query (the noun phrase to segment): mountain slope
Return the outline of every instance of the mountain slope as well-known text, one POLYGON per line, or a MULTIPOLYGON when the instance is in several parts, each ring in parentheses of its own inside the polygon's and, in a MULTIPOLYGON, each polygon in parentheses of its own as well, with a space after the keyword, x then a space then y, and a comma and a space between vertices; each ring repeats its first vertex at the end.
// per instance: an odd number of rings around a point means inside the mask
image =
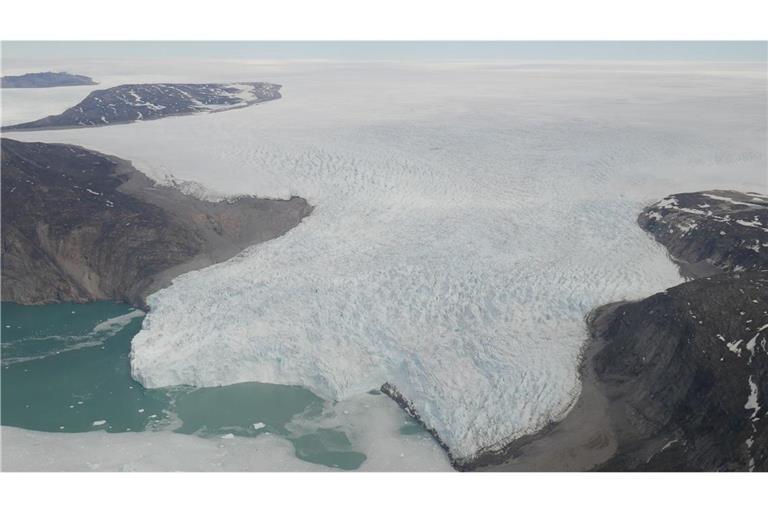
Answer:
POLYGON ((34 121, 4 127, 4 131, 98 126, 152 120, 165 117, 189 114, 218 112, 245 107, 255 104, 280 98, 279 85, 261 82, 251 82, 234 84, 144 84, 124 85, 91 92, 84 100, 60 114, 50 116, 34 121))
POLYGON ((279 236, 299 223, 312 209, 303 199, 271 200, 244 197, 229 202, 213 203, 186 196, 174 188, 159 186, 131 167, 129 163, 75 146, 37 143, 24 143, 2 138, 2 300, 28 304, 68 301, 77 302, 99 299, 118 299, 142 306, 146 295, 168 284, 175 275, 230 258, 250 245, 279 236))

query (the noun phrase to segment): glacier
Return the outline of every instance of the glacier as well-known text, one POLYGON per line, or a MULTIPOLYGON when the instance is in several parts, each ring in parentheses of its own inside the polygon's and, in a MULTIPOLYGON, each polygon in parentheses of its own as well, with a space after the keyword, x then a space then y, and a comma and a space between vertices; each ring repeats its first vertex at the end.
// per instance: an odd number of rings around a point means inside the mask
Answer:
MULTIPOLYGON (((677 191, 728 188, 766 192, 765 64, 425 62, 414 63, 246 62, 128 69, 132 83, 147 81, 263 80, 282 85, 282 100, 211 116, 180 117, 120 126, 10 134, 19 140, 74 143, 126 159, 157 181, 186 183, 213 200, 246 194, 277 198, 301 195, 316 207, 311 216, 283 237, 250 248, 231 260, 181 276, 147 300, 151 310, 132 346, 134 376, 149 388, 182 384, 210 386, 252 381, 302 385, 330 401, 348 399, 389 382, 411 402, 457 460, 468 459, 563 418, 579 393, 578 359, 586 337, 583 317, 598 304, 645 297, 682 281, 663 249, 638 228, 634 220, 644 205, 677 191)), ((76 69, 96 77, 104 75, 82 65, 76 69)), ((9 118, 24 118, 9 103, 9 118)))

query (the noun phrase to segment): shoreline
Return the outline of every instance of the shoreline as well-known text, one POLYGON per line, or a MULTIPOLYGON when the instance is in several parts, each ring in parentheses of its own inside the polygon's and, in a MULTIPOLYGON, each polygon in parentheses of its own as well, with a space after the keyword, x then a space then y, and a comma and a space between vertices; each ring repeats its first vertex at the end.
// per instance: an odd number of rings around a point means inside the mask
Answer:
POLYGON ((588 336, 580 356, 579 373, 581 384, 581 391, 565 417, 559 421, 551 422, 534 433, 520 437, 496 450, 487 450, 469 459, 455 459, 447 446, 435 431, 426 424, 412 405, 395 387, 385 382, 380 391, 387 395, 427 431, 446 453, 454 470, 461 472, 481 471, 488 472, 588 471, 607 461, 617 453, 618 445, 617 437, 610 415, 611 400, 609 387, 597 378, 593 364, 594 358, 607 344, 607 340, 598 335, 593 326, 612 313, 615 309, 633 301, 619 301, 595 307, 585 318, 588 336))
POLYGON ((171 285, 173 279, 183 274, 205 268, 231 259, 250 247, 280 237, 300 224, 315 208, 298 195, 287 199, 269 199, 252 196, 242 196, 222 201, 210 201, 185 194, 175 187, 158 183, 134 167, 132 162, 108 155, 103 155, 117 163, 116 174, 127 174, 129 178, 117 190, 152 205, 157 206, 177 220, 202 234, 204 243, 202 251, 187 260, 149 276, 147 280, 137 284, 140 288, 136 291, 138 303, 132 304, 148 312, 146 300, 149 295, 171 285), (282 219, 286 212, 278 211, 284 209, 296 214, 296 223, 282 219))
POLYGON ((588 337, 582 352, 580 368, 581 392, 574 405, 565 417, 558 422, 553 422, 537 432, 517 439, 498 451, 481 455, 459 468, 464 471, 498 471, 505 472, 528 471, 565 471, 574 472, 591 470, 610 459, 618 450, 618 437, 610 415, 611 405, 610 388, 597 378, 593 364, 594 358, 606 345, 608 341, 598 335, 594 326, 616 309, 631 301, 619 301, 600 306, 592 310, 586 317, 588 337))

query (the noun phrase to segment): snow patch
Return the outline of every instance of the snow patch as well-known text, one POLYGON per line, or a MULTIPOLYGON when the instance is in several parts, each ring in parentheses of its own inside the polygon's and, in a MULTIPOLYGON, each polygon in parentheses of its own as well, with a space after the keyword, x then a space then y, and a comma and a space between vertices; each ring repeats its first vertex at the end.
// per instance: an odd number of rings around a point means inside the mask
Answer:
POLYGON ((753 382, 753 376, 749 376, 748 385, 749 383, 750 392, 745 405, 744 404, 744 409, 753 411, 750 417, 751 421, 757 421, 759 412, 761 408, 758 401, 758 389, 757 385, 753 382))
POLYGON ((740 358, 741 354, 741 350, 738 346, 744 341, 740 339, 736 341, 730 342, 726 344, 727 348, 733 353, 737 354, 740 358))
POLYGON ((701 195, 720 201, 728 202, 735 205, 754 207, 758 207, 760 206, 753 203, 749 203, 735 200, 731 198, 712 194, 705 193, 701 195))

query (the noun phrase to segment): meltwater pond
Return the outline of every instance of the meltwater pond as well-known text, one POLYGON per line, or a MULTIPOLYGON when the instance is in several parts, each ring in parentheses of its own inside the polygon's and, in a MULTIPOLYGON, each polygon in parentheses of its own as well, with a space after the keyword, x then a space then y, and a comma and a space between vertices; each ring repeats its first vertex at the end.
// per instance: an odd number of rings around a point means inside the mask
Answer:
POLYGON ((370 469, 398 469, 396 463, 408 453, 412 456, 414 441, 434 459, 442 459, 438 467, 446 468, 444 457, 426 432, 382 396, 369 395, 348 403, 328 403, 302 387, 256 383, 244 383, 212 388, 177 387, 147 390, 131 378, 129 361, 131 340, 141 327, 143 312, 109 301, 81 305, 59 304, 40 306, 24 306, 2 303, 2 425, 32 430, 57 433, 170 431, 205 438, 223 439, 274 436, 287 440, 293 445, 295 457, 314 464, 349 470, 360 468, 367 460, 369 451, 390 452, 395 463, 378 460, 370 469), (391 422, 390 432, 384 431, 383 417, 391 422), (381 405, 387 411, 382 417, 381 405))

